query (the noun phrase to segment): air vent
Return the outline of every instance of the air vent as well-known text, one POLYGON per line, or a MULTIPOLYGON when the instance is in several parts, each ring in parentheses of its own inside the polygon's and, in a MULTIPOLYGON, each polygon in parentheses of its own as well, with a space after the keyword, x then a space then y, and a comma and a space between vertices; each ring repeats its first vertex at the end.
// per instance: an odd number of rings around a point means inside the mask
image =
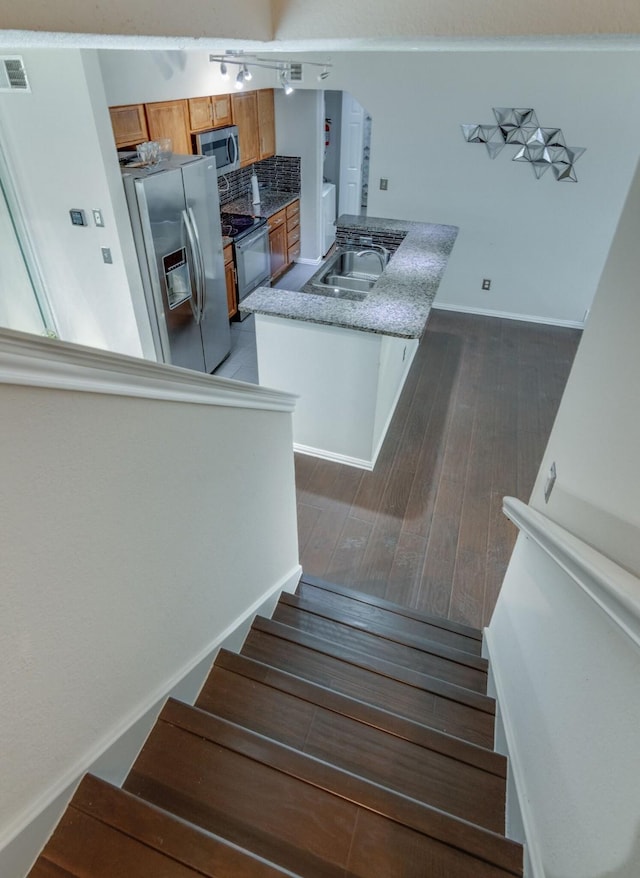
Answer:
POLYGON ((17 91, 30 92, 30 88, 27 77, 23 61, 20 56, 0 56, 0 92, 12 92, 17 91))
POLYGON ((289 78, 292 83, 298 83, 302 82, 303 78, 303 67, 301 62, 291 62, 289 66, 290 74, 289 78))

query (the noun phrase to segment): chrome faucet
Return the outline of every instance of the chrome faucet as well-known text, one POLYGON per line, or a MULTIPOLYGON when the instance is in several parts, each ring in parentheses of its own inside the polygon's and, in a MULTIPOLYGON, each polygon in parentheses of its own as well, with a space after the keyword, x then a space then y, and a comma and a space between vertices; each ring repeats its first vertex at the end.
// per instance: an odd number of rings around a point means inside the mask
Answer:
POLYGON ((357 258, 363 256, 369 253, 376 255, 379 259, 381 264, 381 271, 383 271, 388 261, 389 255, 389 251, 384 247, 380 245, 371 245, 356 253, 357 258))

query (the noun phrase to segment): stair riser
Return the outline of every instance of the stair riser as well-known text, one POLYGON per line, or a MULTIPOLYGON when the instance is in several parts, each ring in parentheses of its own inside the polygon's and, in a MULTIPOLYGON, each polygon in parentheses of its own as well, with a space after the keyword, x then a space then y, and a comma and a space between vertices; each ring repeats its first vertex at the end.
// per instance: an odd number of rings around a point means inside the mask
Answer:
POLYGON ((242 654, 328 687, 348 696, 353 697, 484 747, 491 748, 493 743, 493 716, 489 714, 446 699, 332 658, 252 629, 246 640, 242 654))
POLYGON ((505 780, 493 775, 344 716, 221 669, 214 668, 198 700, 197 706, 363 777, 497 832, 504 832, 505 780))
POLYGON ((462 687, 485 694, 487 686, 487 674, 459 663, 422 651, 393 642, 327 619, 281 604, 276 607, 272 617, 275 620, 323 638, 377 657, 424 674, 430 675, 462 687))

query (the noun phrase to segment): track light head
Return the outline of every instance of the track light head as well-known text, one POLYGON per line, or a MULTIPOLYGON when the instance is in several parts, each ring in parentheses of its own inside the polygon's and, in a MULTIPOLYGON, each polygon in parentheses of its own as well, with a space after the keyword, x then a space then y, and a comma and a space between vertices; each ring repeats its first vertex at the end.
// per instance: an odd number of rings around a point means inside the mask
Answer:
POLYGON ((235 82, 235 89, 239 90, 243 89, 244 85, 245 77, 244 73, 242 69, 240 69, 237 75, 235 82))
POLYGON ((245 63, 242 68, 243 78, 245 82, 249 82, 252 78, 252 74, 246 63, 245 63))
POLYGON ((327 67, 325 66, 322 71, 317 77, 318 81, 322 81, 327 79, 329 75, 329 71, 327 67))
POLYGON ((221 61, 220 66, 220 73, 222 78, 227 79, 229 76, 228 69, 226 63, 223 61, 221 61))
POLYGON ((286 95, 292 94, 294 90, 289 78, 289 74, 286 70, 282 70, 280 74, 280 78, 282 87, 286 95))

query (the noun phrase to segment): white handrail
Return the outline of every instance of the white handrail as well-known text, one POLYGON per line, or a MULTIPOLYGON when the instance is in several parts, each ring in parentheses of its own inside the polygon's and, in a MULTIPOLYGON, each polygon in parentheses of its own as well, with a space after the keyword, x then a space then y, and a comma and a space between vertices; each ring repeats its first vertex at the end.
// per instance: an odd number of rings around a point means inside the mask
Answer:
POLYGON ((624 632, 636 645, 640 647, 640 579, 541 513, 513 497, 504 497, 503 510, 506 516, 524 533, 538 544, 596 603, 624 632))
POLYGON ((22 385, 210 405, 287 412, 294 411, 296 395, 255 385, 216 377, 182 368, 20 332, 1 329, 0 334, 0 384, 22 385))

